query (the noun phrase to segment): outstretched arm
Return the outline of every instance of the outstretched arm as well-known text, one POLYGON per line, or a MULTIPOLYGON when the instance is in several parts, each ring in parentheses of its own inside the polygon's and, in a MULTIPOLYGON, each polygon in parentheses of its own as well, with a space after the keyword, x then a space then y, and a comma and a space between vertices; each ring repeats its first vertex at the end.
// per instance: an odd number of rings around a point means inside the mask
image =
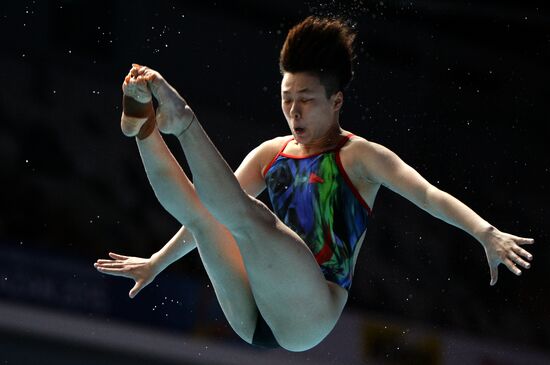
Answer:
POLYGON ((98 259, 94 265, 99 272, 111 275, 124 277, 132 279, 135 283, 128 295, 133 299, 140 291, 154 280, 158 274, 171 264, 188 253, 193 250, 196 246, 193 235, 183 226, 176 234, 164 247, 149 258, 145 258, 121 255, 116 253, 109 253, 110 259, 98 259))
POLYGON ((183 226, 178 231, 165 246, 151 256, 151 260, 154 266, 157 268, 158 272, 161 272, 174 262, 183 257, 196 248, 196 243, 192 233, 183 226))
POLYGON ((491 275, 491 285, 496 284, 498 277, 498 265, 502 263, 511 271, 517 275, 522 274, 519 266, 527 269, 531 266, 528 261, 532 260, 532 255, 519 246, 534 243, 533 239, 520 237, 502 232, 483 219, 466 205, 451 195, 432 185, 410 166, 405 163, 394 153, 385 147, 371 142, 361 141, 358 145, 360 156, 359 163, 363 176, 371 181, 381 184, 401 195, 434 216, 469 233, 481 243, 486 253, 491 275))

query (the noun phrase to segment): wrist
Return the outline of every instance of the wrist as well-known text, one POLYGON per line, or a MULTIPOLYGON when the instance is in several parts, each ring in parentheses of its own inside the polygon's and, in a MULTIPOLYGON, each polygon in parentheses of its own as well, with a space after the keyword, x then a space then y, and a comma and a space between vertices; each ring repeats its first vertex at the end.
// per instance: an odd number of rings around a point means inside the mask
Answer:
POLYGON ((150 256, 150 264, 152 268, 155 273, 155 275, 161 272, 168 266, 159 251, 150 256))
POLYGON ((498 231, 497 228, 486 222, 485 222, 477 228, 473 233, 473 235, 477 240, 483 244, 487 241, 488 237, 492 235, 497 231, 498 231))

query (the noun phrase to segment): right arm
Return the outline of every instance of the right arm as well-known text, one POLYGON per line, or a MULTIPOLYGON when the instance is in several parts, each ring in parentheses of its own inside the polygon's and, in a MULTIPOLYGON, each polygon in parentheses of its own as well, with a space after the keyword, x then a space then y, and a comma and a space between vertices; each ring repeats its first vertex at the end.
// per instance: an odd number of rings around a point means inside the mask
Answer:
POLYGON ((166 269, 169 265, 183 257, 196 248, 196 242, 191 232, 183 226, 182 226, 178 232, 158 251, 151 256, 151 263, 156 269, 155 271, 159 273, 166 269))

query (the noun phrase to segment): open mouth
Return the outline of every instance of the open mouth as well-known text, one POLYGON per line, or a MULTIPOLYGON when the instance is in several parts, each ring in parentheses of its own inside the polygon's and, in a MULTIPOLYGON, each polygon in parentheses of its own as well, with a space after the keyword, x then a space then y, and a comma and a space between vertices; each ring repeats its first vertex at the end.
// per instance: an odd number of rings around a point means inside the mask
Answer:
POLYGON ((300 135, 304 133, 305 129, 306 128, 299 127, 295 127, 297 128, 294 128, 295 133, 300 135))

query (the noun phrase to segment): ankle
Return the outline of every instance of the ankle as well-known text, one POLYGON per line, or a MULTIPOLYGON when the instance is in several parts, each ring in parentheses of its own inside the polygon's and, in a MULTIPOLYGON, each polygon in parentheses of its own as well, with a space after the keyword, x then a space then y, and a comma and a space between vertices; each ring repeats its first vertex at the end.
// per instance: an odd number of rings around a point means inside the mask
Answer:
POLYGON ((182 137, 187 131, 191 126, 195 120, 196 118, 195 114, 192 111, 192 116, 191 120, 185 128, 179 133, 178 133, 177 137, 178 139, 182 137))

